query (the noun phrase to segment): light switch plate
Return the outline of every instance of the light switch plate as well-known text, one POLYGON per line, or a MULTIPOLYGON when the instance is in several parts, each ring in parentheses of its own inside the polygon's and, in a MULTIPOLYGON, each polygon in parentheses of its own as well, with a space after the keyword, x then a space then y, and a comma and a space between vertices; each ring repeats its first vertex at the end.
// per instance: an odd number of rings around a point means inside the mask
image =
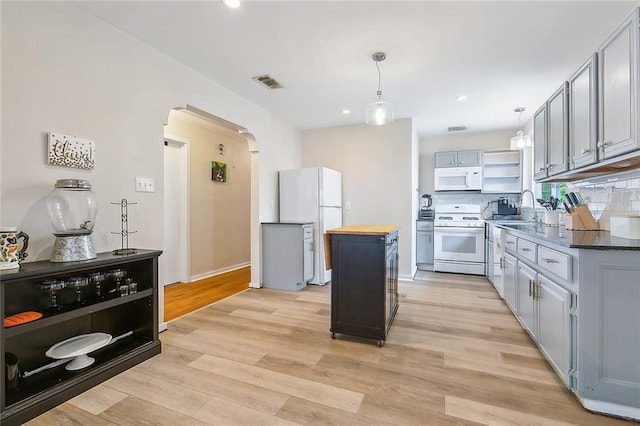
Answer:
POLYGON ((136 177, 135 180, 135 191, 138 192, 148 192, 152 193, 155 192, 154 182, 154 178, 148 178, 136 177))

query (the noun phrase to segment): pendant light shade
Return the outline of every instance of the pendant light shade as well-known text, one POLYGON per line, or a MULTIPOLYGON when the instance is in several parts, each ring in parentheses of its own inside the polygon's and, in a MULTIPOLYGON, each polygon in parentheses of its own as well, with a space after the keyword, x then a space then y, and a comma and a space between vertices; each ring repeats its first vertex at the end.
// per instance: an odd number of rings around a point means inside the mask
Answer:
POLYGON ((528 135, 524 135, 520 125, 521 118, 522 112, 526 109, 523 107, 519 107, 514 109, 514 113, 515 112, 519 113, 518 124, 518 130, 516 136, 512 137, 510 141, 510 150, 522 150, 527 147, 531 147, 532 145, 531 137, 528 135))
POLYGON ((368 104, 366 114, 366 124, 379 125, 391 124, 394 120, 392 104, 382 99, 381 82, 381 74, 379 66, 379 62, 380 62, 386 59, 386 54, 382 52, 377 52, 372 55, 372 58, 376 65, 378 72, 378 81, 377 100, 368 104))

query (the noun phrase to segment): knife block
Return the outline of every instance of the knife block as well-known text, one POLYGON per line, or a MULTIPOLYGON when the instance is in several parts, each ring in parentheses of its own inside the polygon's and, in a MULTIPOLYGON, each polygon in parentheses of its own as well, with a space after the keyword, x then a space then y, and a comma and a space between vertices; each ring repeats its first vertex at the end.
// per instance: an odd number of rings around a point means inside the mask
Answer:
POLYGON ((571 230, 599 230, 599 226, 597 222, 593 217, 587 205, 582 204, 577 206, 573 208, 572 212, 567 214, 565 218, 565 225, 566 229, 571 230))

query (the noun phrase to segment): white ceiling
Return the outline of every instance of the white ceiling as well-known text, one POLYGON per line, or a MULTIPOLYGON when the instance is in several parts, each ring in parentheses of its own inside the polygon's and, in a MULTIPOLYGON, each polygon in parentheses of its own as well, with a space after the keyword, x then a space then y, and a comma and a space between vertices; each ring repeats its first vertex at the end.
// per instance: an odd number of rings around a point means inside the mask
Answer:
POLYGON ((172 57, 234 92, 282 117, 300 129, 307 129, 363 123, 367 103, 375 99, 378 76, 371 54, 384 51, 388 58, 381 64, 383 97, 394 105, 396 119, 414 117, 420 138, 446 133, 449 126, 465 125, 468 132, 515 129, 519 119, 513 108, 524 106, 523 123, 596 50, 598 46, 631 10, 638 5, 638 0, 622 1, 407 1, 244 1, 239 9, 229 9, 219 1, 104 1, 78 2, 77 6, 172 57), (283 85, 284 89, 268 90, 251 79, 255 76, 269 73, 283 85), (467 101, 456 101, 457 95, 467 95, 467 101), (342 108, 350 108, 351 115, 341 115, 342 108))

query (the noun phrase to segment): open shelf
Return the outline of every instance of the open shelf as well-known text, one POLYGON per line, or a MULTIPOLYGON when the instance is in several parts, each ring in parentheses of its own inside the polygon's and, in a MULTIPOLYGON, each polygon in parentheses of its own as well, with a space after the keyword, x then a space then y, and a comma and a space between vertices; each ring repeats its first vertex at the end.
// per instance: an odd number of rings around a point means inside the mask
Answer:
MULTIPOLYGON (((97 259, 86 261, 59 263, 45 261, 22 264, 19 271, 0 273, 0 316, 4 317, 27 311, 43 312, 43 317, 17 326, 0 328, 0 353, 13 353, 18 359, 21 372, 31 372, 28 377, 20 376, 17 387, 9 388, 5 379, 6 373, 3 356, 0 371, 0 424, 9 426, 21 424, 127 369, 159 353, 161 346, 158 336, 158 258, 160 251, 140 250, 134 255, 117 256, 110 253, 100 253, 97 259), (136 293, 126 295, 66 304, 58 310, 47 309, 47 299, 41 291, 41 283, 48 279, 65 280, 98 272, 105 273, 121 268, 138 284, 136 293), (67 370, 64 363, 51 365, 57 361, 45 355, 49 348, 70 338, 91 333, 106 333, 113 337, 110 343, 89 353, 96 360, 92 364, 74 371, 67 370)), ((113 288, 117 281, 112 280, 103 287, 103 293, 113 288)))

